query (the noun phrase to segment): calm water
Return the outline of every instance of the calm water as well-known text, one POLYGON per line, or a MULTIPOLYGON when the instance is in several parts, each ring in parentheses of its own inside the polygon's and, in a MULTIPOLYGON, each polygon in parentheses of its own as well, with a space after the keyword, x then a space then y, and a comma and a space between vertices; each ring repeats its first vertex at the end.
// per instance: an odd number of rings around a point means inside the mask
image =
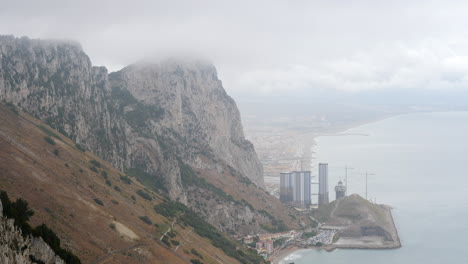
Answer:
POLYGON ((378 203, 383 203, 395 206, 393 212, 403 247, 396 250, 337 250, 331 253, 318 250, 305 250, 294 253, 287 258, 285 263, 293 262, 297 264, 312 263, 357 263, 361 264, 374 263, 426 263, 468 263, 468 112, 449 112, 445 113, 414 114, 395 117, 352 129, 345 133, 362 134, 364 135, 330 136, 318 138, 316 150, 317 162, 329 162, 330 200, 334 199, 334 186, 339 179, 344 177, 344 164, 356 168, 348 174, 349 193, 365 194, 365 177, 361 173, 367 171, 376 175, 369 177, 368 194, 371 199, 376 198, 378 203))

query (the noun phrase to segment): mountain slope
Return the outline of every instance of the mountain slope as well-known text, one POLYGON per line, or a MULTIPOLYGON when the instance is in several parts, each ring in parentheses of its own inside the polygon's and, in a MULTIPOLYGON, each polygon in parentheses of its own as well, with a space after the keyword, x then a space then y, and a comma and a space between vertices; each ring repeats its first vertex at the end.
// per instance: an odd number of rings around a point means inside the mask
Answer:
MULTIPOLYGON (((178 136, 177 140, 185 151, 189 151, 193 155, 184 155, 184 160, 193 160, 192 164, 196 165, 199 152, 213 156, 237 170, 259 186, 264 188, 263 177, 263 171, 252 144, 244 138, 240 114, 234 101, 225 93, 214 66, 208 63, 200 61, 179 61, 172 59, 157 63, 142 63, 131 65, 117 72, 110 74, 109 78, 113 91, 120 90, 128 91, 136 100, 148 107, 157 108, 161 113, 157 121, 143 124, 147 130, 163 135, 174 134, 178 136)), ((138 124, 133 124, 138 128, 138 124)))
POLYGON ((183 203, 201 215, 219 230, 235 235, 240 235, 291 228, 298 228, 309 223, 308 219, 282 204, 263 190, 262 168, 251 143, 244 139, 239 113, 234 102, 225 92, 213 66, 203 62, 190 62, 169 60, 159 63, 141 63, 129 66, 116 73, 108 74, 105 68, 92 66, 90 60, 78 44, 64 41, 48 41, 0 36, 0 99, 13 104, 43 121, 119 169, 137 178, 153 191, 183 203))
POLYGON ((12 105, 8 108, 0 103, 0 189, 7 191, 11 198, 24 198, 36 214, 30 219, 33 226, 45 223, 59 235, 63 246, 78 255, 83 263, 189 263, 189 259, 198 259, 205 263, 240 263, 228 255, 213 245, 211 241, 197 234, 194 228, 177 221, 177 218, 166 218, 155 212, 154 204, 165 204, 165 198, 147 189, 134 179, 126 176, 89 152, 84 152, 75 146, 74 142, 46 126, 39 121, 17 110, 12 105), (192 249, 202 255, 203 260, 191 253, 192 249), (161 240, 162 235, 171 227, 172 231, 161 240), (169 248, 163 241, 169 242, 169 248), (176 246, 177 241, 181 246, 176 246))

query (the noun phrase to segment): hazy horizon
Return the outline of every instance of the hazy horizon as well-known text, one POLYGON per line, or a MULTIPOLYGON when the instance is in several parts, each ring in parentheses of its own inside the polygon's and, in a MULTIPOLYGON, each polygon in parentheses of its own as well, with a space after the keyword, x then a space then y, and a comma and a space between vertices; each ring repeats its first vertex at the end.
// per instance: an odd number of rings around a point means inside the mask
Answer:
POLYGON ((0 261, 80 263, 243 263, 252 264, 313 263, 434 263, 463 261, 467 211, 468 123, 468 1, 454 0, 350 0, 262 0, 254 1, 200 0, 140 0, 64 1, 0 0, 0 210, 0 241, 0 261), (64 46, 47 40, 65 41, 64 46))

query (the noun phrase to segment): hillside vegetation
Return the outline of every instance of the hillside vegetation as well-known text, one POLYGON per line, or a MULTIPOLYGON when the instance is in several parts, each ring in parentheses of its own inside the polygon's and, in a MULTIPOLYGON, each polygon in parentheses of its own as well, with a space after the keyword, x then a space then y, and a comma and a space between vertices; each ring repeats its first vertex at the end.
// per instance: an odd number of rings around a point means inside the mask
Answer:
POLYGON ((6 191, 12 199, 24 199, 35 213, 30 218, 30 226, 38 226, 44 223, 57 234, 61 247, 79 257, 82 263, 191 263, 263 263, 262 259, 222 234, 218 233, 211 234, 201 230, 217 230, 209 224, 187 209, 181 211, 191 218, 180 218, 176 216, 155 211, 155 206, 168 204, 168 200, 163 196, 141 184, 137 176, 132 177, 114 168, 93 154, 78 147, 76 143, 34 118, 10 105, 0 104, 0 189, 6 191), (218 241, 223 241, 230 246, 225 248, 218 241), (54 143, 45 139, 49 137, 54 143))
MULTIPOLYGON (((107 68, 93 66, 90 59, 78 43, 67 41, 30 39, 26 37, 0 36, 0 99, 33 116, 42 122, 36 126, 43 133, 36 139, 47 146, 46 153, 50 153, 60 160, 70 154, 62 148, 64 144, 86 156, 86 164, 68 163, 70 171, 79 167, 83 172, 99 176, 111 196, 123 189, 136 188, 127 196, 134 202, 141 200, 156 203, 163 198, 183 203, 219 231, 237 237, 256 233, 281 231, 287 229, 299 229, 310 224, 311 221, 264 191, 263 170, 252 143, 245 139, 240 114, 235 102, 226 92, 218 76, 215 66, 202 60, 183 60, 169 59, 156 62, 136 63, 123 68, 119 72, 108 73, 107 68), (107 170, 111 165, 121 172, 107 170), (128 177, 135 183, 140 185, 129 184, 128 177), (149 193, 160 198, 149 197, 149 193)), ((109 202, 101 197, 92 197, 92 204, 98 208, 109 206, 109 202)), ((63 169, 58 164, 54 171, 63 169)), ((79 170, 74 177, 82 176, 79 170)))

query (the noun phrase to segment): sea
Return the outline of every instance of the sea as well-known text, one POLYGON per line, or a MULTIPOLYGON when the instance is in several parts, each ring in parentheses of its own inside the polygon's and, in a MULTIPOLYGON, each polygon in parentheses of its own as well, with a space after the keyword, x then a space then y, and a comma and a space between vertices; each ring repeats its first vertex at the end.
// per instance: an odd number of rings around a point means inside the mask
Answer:
POLYGON ((365 173, 368 172, 368 200, 392 206, 394 218, 402 244, 402 248, 390 250, 362 250, 340 249, 330 252, 314 249, 307 249, 294 252, 281 261, 283 263, 308 264, 312 263, 329 264, 376 264, 413 264, 468 263, 468 112, 436 112, 401 115, 353 128, 333 136, 321 136, 316 139, 317 143, 313 148, 315 155, 315 171, 319 162, 329 164, 329 181, 330 201, 335 199, 334 187, 338 181, 345 179, 345 165, 354 169, 348 169, 348 194, 356 193, 364 197, 366 192, 365 173))

